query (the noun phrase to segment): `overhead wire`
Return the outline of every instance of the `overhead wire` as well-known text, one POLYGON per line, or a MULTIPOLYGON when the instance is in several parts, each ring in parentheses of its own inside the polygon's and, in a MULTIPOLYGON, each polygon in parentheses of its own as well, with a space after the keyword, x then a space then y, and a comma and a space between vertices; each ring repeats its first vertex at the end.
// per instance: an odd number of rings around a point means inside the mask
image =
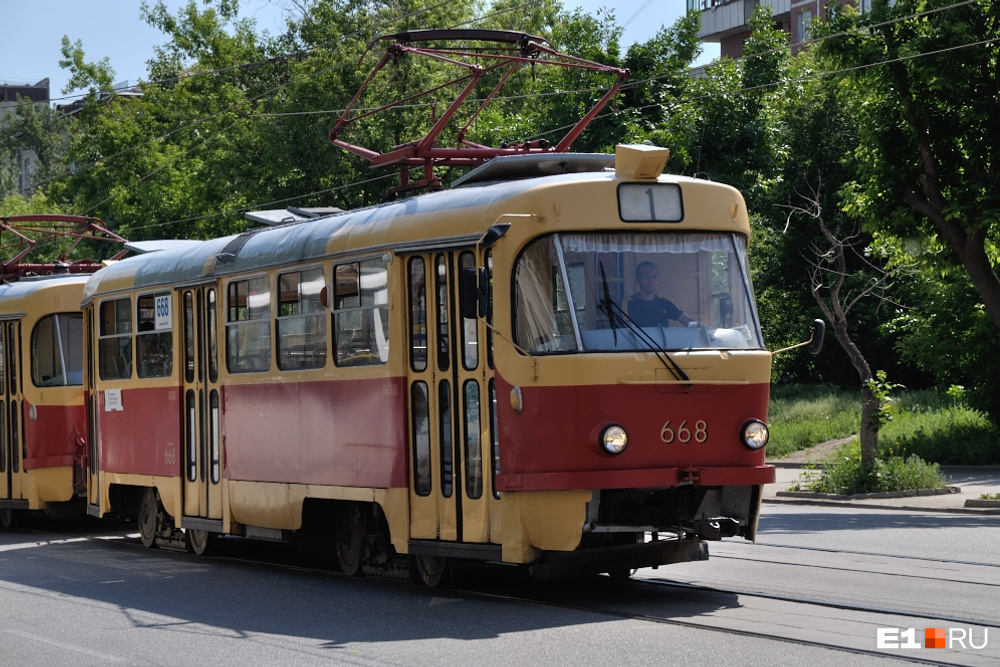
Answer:
MULTIPOLYGON (((923 54, 913 54, 895 59, 834 71, 818 73, 813 76, 716 93, 675 100, 669 106, 673 106, 710 98, 719 95, 729 95, 749 92, 756 89, 775 86, 781 83, 795 83, 915 58, 949 51, 992 43, 999 40, 994 39, 966 45, 961 45, 923 54)), ((314 73, 307 76, 285 82, 258 95, 193 121, 143 143, 110 156, 106 156, 85 167, 117 157, 190 128, 197 124, 235 110, 246 103, 256 101, 296 82, 317 75, 314 73)), ((937 8, 867 26, 860 26, 852 30, 822 37, 807 42, 811 44, 861 31, 865 31, 905 20, 922 17, 953 8, 976 3, 979 0, 963 0, 946 7, 937 8)), ((170 162, 147 174, 130 184, 127 188, 135 187, 162 170, 178 159, 192 152, 213 138, 224 133, 233 127, 234 123, 204 140, 170 162)), ((574 91, 560 91, 501 97, 495 99, 521 99, 554 95, 577 94, 588 92, 598 92, 607 88, 593 88, 574 91)), ((252 67, 275 62, 275 57, 233 67, 196 73, 189 76, 199 76, 252 67)), ((322 110, 318 111, 290 112, 263 114, 247 114, 248 117, 269 117, 287 115, 299 115, 342 112, 342 110, 322 110)), ((536 4, 542 0, 532 0, 514 8, 499 11, 458 25, 476 22, 526 6, 536 4)), ((279 61, 299 56, 316 50, 329 42, 279 57, 279 61)), ((440 6, 445 3, 440 3, 432 7, 383 22, 388 24, 403 20, 440 6)), ((663 78, 663 75, 629 83, 629 88, 640 86, 663 78)), ((546 131, 534 136, 539 138, 571 128, 573 124, 546 131)), ((314 192, 290 199, 295 200, 346 188, 352 185, 339 188, 314 192)), ((664 107, 663 102, 639 107, 632 107, 628 111, 639 111, 655 107, 664 107)), ((607 118, 624 112, 619 110, 600 114, 597 118, 607 118)), ((108 197, 87 209, 88 212, 108 201, 112 197, 108 197)), ((228 214, 229 210, 197 218, 228 214)), ((164 225, 177 224, 186 220, 158 223, 164 225)), ((746 56, 753 57, 761 56, 776 50, 746 56)), ((325 73, 346 65, 340 64, 323 72, 325 73)), ((364 31, 359 31, 352 36, 360 36, 364 31)), ((361 181, 358 185, 363 185, 371 181, 361 181)))
MULTIPOLYGON (((909 55, 889 60, 836 70, 818 73, 814 75, 722 92, 675 100, 674 105, 684 104, 720 96, 738 94, 774 87, 782 84, 806 82, 827 76, 837 75, 906 60, 929 56, 992 43, 1000 42, 1000 37, 974 43, 945 48, 930 52, 909 55)), ((357 186, 362 186, 380 179, 394 177, 394 172, 383 176, 342 186, 338 188, 319 191, 284 200, 263 204, 253 207, 239 209, 245 211, 287 201, 304 198, 337 190, 342 190, 357 186)), ((539 138, 573 128, 576 124, 571 124, 534 135, 530 139, 539 138)), ((636 111, 665 106, 663 102, 639 107, 631 107, 628 111, 636 111)), ((189 221, 191 219, 182 219, 134 229, 143 229, 154 226, 165 226, 189 221)), ((234 212, 230 210, 208 214, 195 219, 202 219, 234 212)), ((622 113, 622 111, 614 111, 598 115, 597 118, 607 118, 622 113)))
MULTIPOLYGON (((404 14, 398 17, 377 22, 370 27, 363 30, 357 30, 303 49, 299 49, 293 52, 265 58, 247 63, 195 72, 143 82, 149 84, 164 85, 200 77, 227 73, 236 70, 247 70, 266 65, 279 63, 306 55, 312 52, 331 45, 346 38, 357 37, 365 33, 374 31, 381 26, 388 25, 432 11, 451 2, 451 0, 442 0, 436 4, 429 7, 404 14)), ((73 99, 77 100, 88 95, 101 93, 110 94, 116 93, 118 89, 111 89, 72 94, 56 98, 50 98, 45 102, 50 102, 73 99)), ((26 102, 10 105, 10 108, 34 105, 38 102, 26 101, 26 102)), ((542 0, 530 0, 532 4, 542 0)))
MULTIPOLYGON (((255 96, 242 100, 228 107, 202 117, 174 130, 109 156, 103 156, 99 159, 89 164, 78 167, 76 171, 87 168, 108 160, 113 159, 168 137, 183 130, 189 129, 198 124, 230 112, 235 111, 242 106, 259 100, 295 83, 316 76, 316 72, 308 75, 284 82, 255 96)), ((203 141, 196 146, 175 157, 170 161, 128 185, 126 189, 140 184, 150 177, 207 142, 208 140, 226 132, 236 124, 233 123, 203 141)), ((381 23, 390 24, 430 11, 447 3, 448 0, 443 1, 424 9, 409 13, 396 18, 381 23)), ((86 208, 84 214, 89 213, 113 197, 109 196, 104 199, 86 208)), ((351 66, 351 63, 340 63, 335 66, 328 68, 324 73, 351 66)), ((365 32, 371 32, 371 28, 342 36, 347 37, 361 36, 365 32)), ((321 47, 317 46, 300 52, 313 51, 321 47)), ((273 59, 266 61, 258 61, 255 66, 273 59)), ((532 4, 541 0, 530 0, 532 4)), ((225 69, 226 72, 239 67, 225 69)))
MULTIPOLYGON (((1000 42, 1000 37, 988 40, 983 40, 979 42, 940 49, 935 51, 908 55, 893 59, 833 71, 821 72, 811 76, 747 87, 739 89, 681 99, 673 102, 671 106, 684 104, 720 96, 738 94, 769 88, 788 83, 800 83, 828 76, 842 74, 901 61, 909 60, 992 43, 1000 42)), ((575 126, 575 123, 534 135, 530 138, 540 138, 570 129, 575 126)), ((631 107, 628 111, 639 111, 651 108, 666 106, 662 103, 657 103, 640 107, 631 107)), ((612 111, 597 116, 597 118, 605 118, 620 114, 623 111, 612 111)), ((233 211, 223 211, 202 216, 198 219, 228 214, 233 211)), ((331 191, 325 190, 300 196, 292 199, 299 199, 331 191)), ((164 226, 183 222, 187 220, 180 220, 160 223, 164 226)), ((356 186, 355 184, 349 184, 336 189, 341 190, 356 186)), ((377 179, 357 182, 358 186, 364 185, 377 179)), ((391 177, 395 174, 387 174, 383 178, 391 177)), ((265 206, 271 204, 263 204, 259 207, 265 206)), ((560 94, 568 94, 564 91, 560 94)))
POLYGON ((325 189, 250 206, 239 206, 220 211, 187 218, 143 225, 128 226, 128 230, 146 230, 190 222, 194 222, 236 213, 243 213, 254 210, 261 210, 267 207, 299 200, 323 194, 340 191, 389 179, 395 177, 394 172, 340 186, 325 189))
MULTIPOLYGON (((92 162, 75 166, 73 174, 139 149, 222 115, 237 110, 242 106, 267 97, 284 88, 309 78, 315 77, 318 73, 312 73, 306 76, 287 81, 252 97, 244 99, 227 107, 196 119, 156 137, 109 155, 100 157, 92 162)), ((252 63, 195 73, 190 75, 159 80, 148 82, 155 85, 161 85, 199 76, 223 73, 237 69, 244 69, 278 61, 287 60, 295 56, 311 52, 330 44, 336 40, 329 40, 319 45, 277 58, 270 58, 252 63)), ((376 23, 372 28, 343 35, 341 39, 361 36, 367 32, 373 32, 377 27, 392 24, 433 10, 448 3, 449 0, 444 0, 430 7, 404 14, 396 18, 376 23)), ((541 2, 543 0, 529 0, 510 9, 494 13, 500 14, 517 9, 522 9, 541 2)), ((323 74, 340 69, 353 67, 352 62, 343 62, 318 74, 323 74)), ((61 174, 40 182, 35 185, 46 185, 67 175, 61 174)), ((485 15, 483 19, 493 15, 485 15)))

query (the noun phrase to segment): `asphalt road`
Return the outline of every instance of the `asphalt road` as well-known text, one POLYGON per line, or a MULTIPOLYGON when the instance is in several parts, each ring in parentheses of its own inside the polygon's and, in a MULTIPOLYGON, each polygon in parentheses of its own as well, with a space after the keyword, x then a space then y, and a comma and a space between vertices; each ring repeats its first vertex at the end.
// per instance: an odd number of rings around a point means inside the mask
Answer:
POLYGON ((944 516, 818 507, 766 506, 758 545, 732 540, 713 545, 711 561, 640 571, 635 582, 616 583, 603 577, 544 586, 527 582, 510 570, 472 568, 460 589, 435 591, 409 584, 349 578, 303 566, 287 547, 226 539, 221 552, 235 558, 202 559, 186 554, 142 549, 128 531, 91 522, 84 531, 0 533, 0 665, 313 665, 337 663, 375 665, 692 664, 788 665, 903 664, 902 659, 934 660, 946 664, 990 664, 1000 658, 1000 628, 985 651, 890 650, 874 655, 876 627, 946 627, 942 617, 970 620, 1000 619, 995 543, 1000 517, 952 515, 944 516), (284 561, 285 565, 246 561, 243 556, 284 561))

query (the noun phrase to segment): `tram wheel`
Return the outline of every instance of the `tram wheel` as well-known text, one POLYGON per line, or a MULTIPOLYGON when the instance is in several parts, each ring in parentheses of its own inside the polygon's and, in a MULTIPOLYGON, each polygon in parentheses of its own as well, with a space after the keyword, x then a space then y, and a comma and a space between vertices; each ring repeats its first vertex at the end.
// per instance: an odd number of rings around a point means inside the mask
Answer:
POLYGON ((454 571, 451 559, 443 557, 418 554, 413 557, 413 565, 420 580, 427 586, 433 588, 441 586, 445 586, 451 581, 454 571))
POLYGON ((143 498, 138 510, 138 521, 141 541, 144 546, 148 548, 156 548, 156 535, 159 527, 158 524, 159 504, 155 489, 151 488, 147 488, 143 496, 143 498))
POLYGON ((217 534, 213 532, 195 529, 186 529, 188 551, 199 556, 211 556, 216 546, 217 534))
POLYGON ((18 522, 18 516, 16 510, 9 508, 2 508, 0 511, 0 525, 3 529, 8 530, 15 528, 18 522))
POLYGON ((335 535, 335 546, 339 564, 343 572, 349 576, 358 576, 361 572, 362 550, 363 542, 362 521, 359 508, 355 503, 349 509, 341 513, 336 522, 335 535))

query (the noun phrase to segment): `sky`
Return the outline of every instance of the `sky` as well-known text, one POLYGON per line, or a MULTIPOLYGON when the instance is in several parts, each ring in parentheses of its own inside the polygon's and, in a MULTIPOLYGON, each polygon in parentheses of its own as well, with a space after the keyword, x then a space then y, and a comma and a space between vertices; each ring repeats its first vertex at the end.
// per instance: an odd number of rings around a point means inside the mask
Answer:
MULTIPOLYGON (((86 61, 95 63, 107 57, 115 73, 115 82, 140 80, 147 77, 146 63, 153 55, 153 47, 166 41, 163 35, 143 22, 139 13, 140 0, 0 0, 0 24, 4 29, 4 48, 0 49, 0 82, 12 84, 34 84, 46 78, 50 78, 50 100, 62 99, 68 75, 58 64, 61 57, 61 38, 65 35, 74 43, 81 39, 86 61)), ((590 14, 603 7, 613 7, 618 24, 625 26, 622 51, 633 43, 647 41, 663 26, 671 26, 686 8, 686 0, 563 0, 566 8, 579 7, 590 14)), ((268 31, 276 35, 284 31, 284 15, 288 0, 241 0, 240 16, 255 18, 258 32, 268 31)), ((187 0, 165 0, 172 14, 187 0)), ((81 96, 78 91, 66 97, 71 100, 81 96)))

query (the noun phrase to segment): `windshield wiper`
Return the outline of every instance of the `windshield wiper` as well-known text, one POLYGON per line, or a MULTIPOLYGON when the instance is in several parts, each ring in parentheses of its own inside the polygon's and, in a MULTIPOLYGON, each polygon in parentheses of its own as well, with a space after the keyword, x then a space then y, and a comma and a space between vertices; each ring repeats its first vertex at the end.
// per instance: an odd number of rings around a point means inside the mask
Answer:
POLYGON ((657 357, 678 381, 686 381, 690 379, 684 371, 672 358, 666 351, 661 349, 653 338, 648 334, 618 305, 611 302, 612 312, 623 326, 654 352, 657 357))
POLYGON ((603 265, 603 262, 599 262, 599 266, 601 274, 604 299, 598 304, 598 308, 603 310, 608 317, 609 323, 613 336, 614 345, 617 346, 617 332, 615 322, 615 316, 614 309, 615 305, 611 298, 610 293, 609 286, 603 265))
POLYGON ((617 347, 617 334, 616 321, 622 325, 650 349, 677 380, 688 381, 689 377, 669 355, 657 345, 655 340, 648 334, 619 306, 611 299, 609 286, 602 262, 598 262, 601 274, 603 294, 604 298, 598 304, 598 309, 606 314, 613 336, 614 347, 617 347))

